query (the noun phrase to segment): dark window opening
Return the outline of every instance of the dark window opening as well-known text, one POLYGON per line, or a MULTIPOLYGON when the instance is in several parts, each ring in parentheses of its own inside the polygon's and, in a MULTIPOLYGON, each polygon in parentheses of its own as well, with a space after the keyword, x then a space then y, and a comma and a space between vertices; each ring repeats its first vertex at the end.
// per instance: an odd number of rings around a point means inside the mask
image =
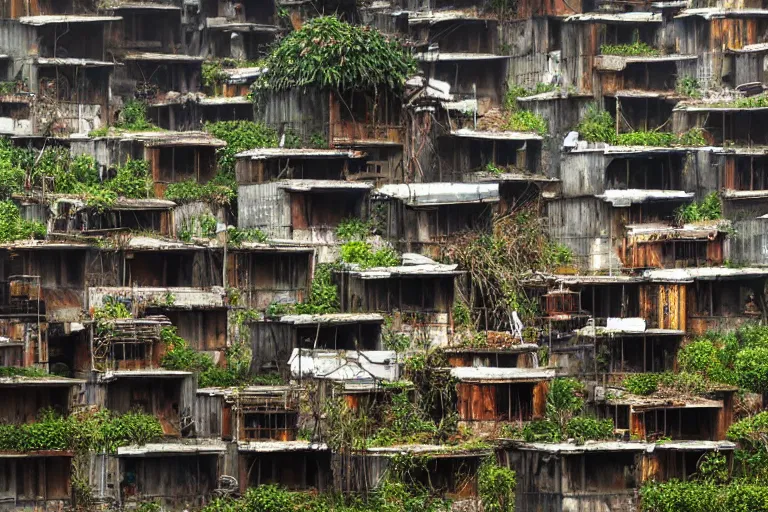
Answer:
POLYGON ((243 419, 244 424, 242 441, 263 440, 271 440, 288 441, 295 440, 298 428, 298 413, 295 411, 283 411, 275 410, 273 411, 243 412, 243 419))

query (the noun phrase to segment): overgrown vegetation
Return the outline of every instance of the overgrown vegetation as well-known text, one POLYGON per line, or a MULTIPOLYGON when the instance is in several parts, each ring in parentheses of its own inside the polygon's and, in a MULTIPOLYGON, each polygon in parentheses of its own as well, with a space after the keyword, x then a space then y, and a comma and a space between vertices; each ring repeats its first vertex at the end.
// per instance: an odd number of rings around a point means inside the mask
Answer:
POLYGON ((761 108, 768 107, 768 94, 761 94, 747 97, 739 97, 732 100, 714 103, 708 103, 707 106, 718 108, 761 108))
POLYGON ((533 88, 529 88, 519 85, 513 85, 509 86, 505 94, 504 103, 504 108, 509 111, 513 111, 517 109, 517 99, 528 97, 553 91, 557 89, 557 86, 553 84, 541 83, 537 83, 533 88))
POLYGON ((517 481, 515 472, 506 467, 500 466, 494 457, 487 457, 480 465, 477 476, 478 482, 478 495, 481 500, 484 512, 514 512, 515 506, 515 493, 517 481))
POLYGON ((0 424, 0 451, 24 452, 48 450, 66 450, 73 451, 90 450, 99 453, 115 453, 118 447, 133 444, 142 445, 162 438, 163 432, 160 422, 153 416, 138 412, 116 415, 106 410, 99 411, 95 413, 86 412, 64 417, 51 410, 46 410, 41 412, 36 422, 22 425, 0 424))
POLYGON ((16 377, 35 378, 42 378, 50 376, 49 374, 39 368, 33 367, 0 366, 0 378, 12 378, 16 377))
POLYGON ((542 420, 536 420, 525 425, 519 435, 527 442, 559 442, 569 439, 574 439, 578 444, 590 440, 606 440, 614 438, 614 425, 611 419, 599 419, 589 416, 580 415, 584 407, 585 387, 580 381, 570 378, 559 378, 553 380, 547 395, 546 408, 546 418, 542 420))
POLYGON ((202 201, 214 204, 225 205, 229 204, 236 198, 236 190, 231 186, 219 184, 220 180, 204 183, 200 183, 195 180, 189 180, 168 184, 164 194, 164 198, 180 203, 185 203, 198 201, 202 201))
POLYGON ((179 200, 186 201, 202 199, 224 204, 233 203, 237 196, 237 186, 235 174, 236 154, 244 151, 258 148, 277 147, 278 143, 278 137, 276 132, 262 124, 250 121, 220 121, 213 123, 206 123, 205 130, 215 137, 226 142, 226 146, 217 149, 217 173, 213 180, 203 186, 192 183, 171 189, 171 194, 176 196, 179 200))
POLYGON ((516 110, 511 113, 503 130, 521 132, 533 132, 543 136, 547 133, 548 127, 546 120, 539 114, 526 110, 516 110))
POLYGON ((535 204, 522 206, 512 213, 495 218, 489 233, 479 230, 457 236, 446 256, 468 272, 472 286, 467 302, 474 307, 487 308, 490 322, 502 328, 512 325, 512 313, 516 311, 524 323, 538 314, 538 303, 527 296, 522 284, 524 278, 532 272, 543 271, 572 262, 573 256, 571 251, 550 239, 535 204))
POLYGON ((365 221, 357 217, 352 217, 341 221, 336 228, 336 235, 338 239, 344 242, 353 241, 365 241, 368 236, 372 234, 374 227, 373 221, 365 221))
POLYGON ((359 265, 361 268, 384 267, 396 266, 400 264, 400 258, 394 250, 388 247, 383 247, 375 250, 370 243, 359 240, 353 240, 344 243, 341 247, 341 261, 346 263, 359 265))
POLYGON ((600 46, 600 53, 604 55, 627 56, 656 56, 661 55, 660 51, 641 41, 637 41, 627 44, 605 44, 600 46))
POLYGON ((637 130, 630 132, 617 134, 615 120, 611 114, 598 108, 595 104, 591 104, 587 108, 579 123, 575 128, 582 140, 595 143, 602 142, 614 145, 663 147, 676 146, 703 146, 707 144, 703 134, 703 130, 699 128, 694 128, 679 135, 669 132, 654 130, 637 130))
POLYGON ((267 310, 267 315, 274 317, 290 314, 324 314, 335 313, 339 311, 339 302, 337 286, 332 281, 332 272, 335 267, 333 264, 319 264, 316 268, 309 295, 306 301, 301 303, 272 303, 267 310))
POLYGON ((46 229, 44 225, 38 222, 28 221, 22 218, 19 209, 16 204, 9 200, 0 201, 0 242, 9 242, 24 239, 41 239, 46 237, 46 229))
POLYGON ((722 216, 722 204, 717 192, 712 192, 706 196, 702 201, 695 201, 689 204, 680 206, 675 213, 678 224, 704 221, 719 220, 722 216))
POLYGON ((407 78, 417 70, 416 64, 410 53, 398 41, 387 38, 376 30, 369 27, 349 24, 333 16, 313 18, 280 41, 263 63, 267 70, 252 87, 256 95, 265 90, 278 91, 315 87, 340 91, 364 90, 371 91, 388 89, 395 91, 401 90, 407 78))
POLYGON ((386 478, 375 491, 369 494, 366 499, 359 497, 344 497, 328 494, 319 494, 287 490, 275 485, 262 485, 248 489, 240 499, 215 499, 200 512, 358 512, 448 512, 450 508, 450 501, 435 495, 422 485, 416 483, 406 475, 407 484, 394 478, 386 478))
POLYGON ((677 78, 675 90, 678 94, 687 97, 694 99, 702 98, 701 84, 695 77, 687 76, 682 76, 677 78))

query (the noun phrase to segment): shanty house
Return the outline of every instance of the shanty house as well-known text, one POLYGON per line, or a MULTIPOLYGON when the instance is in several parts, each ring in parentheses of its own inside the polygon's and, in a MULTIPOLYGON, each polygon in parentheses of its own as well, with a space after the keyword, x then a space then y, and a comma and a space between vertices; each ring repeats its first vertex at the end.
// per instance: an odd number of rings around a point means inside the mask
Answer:
POLYGON ((216 175, 217 170, 216 149, 226 146, 225 142, 203 132, 134 132, 113 137, 83 138, 73 140, 71 150, 73 155, 92 154, 104 173, 112 168, 123 165, 130 160, 146 160, 149 164, 156 195, 161 198, 168 184, 190 180, 205 184, 216 175))
POLYGON ((155 417, 160 421, 165 436, 178 437, 191 434, 194 416, 196 376, 190 372, 158 369, 136 369, 99 372, 96 375, 96 384, 89 389, 89 403, 103 407, 120 414, 138 410, 155 417))
POLYGON ((533 174, 541 171, 542 163, 542 136, 532 132, 485 131, 462 128, 440 137, 437 150, 439 155, 438 175, 426 177, 424 181, 470 181, 466 174, 485 171, 491 168, 533 174))
POLYGON ((519 475, 516 493, 516 510, 520 512, 535 512, 542 510, 561 512, 583 509, 609 510, 613 512, 630 512, 638 508, 638 490, 646 480, 657 480, 666 481, 672 479, 686 480, 697 471, 702 455, 713 452, 724 453, 728 459, 732 458, 735 445, 729 442, 684 441, 654 444, 604 441, 580 445, 569 443, 514 443, 503 451, 502 460, 519 475))
POLYGON ((63 510, 71 505, 71 491, 72 477, 71 473, 73 453, 61 451, 48 451, 44 452, 13 453, 5 452, 0 453, 0 511, 6 512, 28 509, 63 510))
POLYGON ((151 443, 140 446, 128 446, 118 448, 116 456, 110 456, 96 474, 104 473, 102 480, 98 481, 99 488, 113 499, 127 506, 150 502, 157 502, 172 510, 205 506, 212 498, 213 492, 218 486, 222 463, 226 449, 224 443, 209 440, 199 441, 186 441, 180 442, 151 443))
POLYGON ((105 10, 123 19, 110 31, 107 44, 111 51, 119 52, 141 52, 178 53, 183 47, 181 6, 168 3, 150 3, 118 2, 114 5, 108 5, 105 10))
POLYGON ((528 368, 462 367, 451 368, 451 376, 458 381, 456 387, 459 421, 478 427, 499 422, 522 422, 542 418, 545 413, 545 404, 549 383, 555 376, 554 369, 528 368))
POLYGON ((667 438, 677 440, 724 441, 726 432, 733 419, 733 391, 719 392, 721 399, 699 398, 657 398, 653 396, 645 397, 619 393, 613 393, 605 399, 604 404, 596 405, 602 417, 611 418, 617 430, 627 432, 634 438, 652 441, 667 438))
POLYGON ((0 28, 14 35, 15 44, 8 48, 8 79, 18 81, 14 92, 1 98, 5 130, 12 135, 35 135, 50 131, 56 134, 87 133, 106 124, 109 118, 110 78, 115 64, 106 59, 105 34, 109 26, 122 18, 106 16, 61 15, 22 16, 14 20, 0 20, 0 28))
MULTIPOLYGON (((286 315, 277 319, 254 322, 250 324, 252 351, 252 367, 254 371, 263 371, 270 368, 285 369, 291 355, 295 349, 300 347, 310 351, 317 349, 339 351, 373 351, 382 350, 381 332, 383 317, 375 313, 361 313, 357 314, 286 315)), ((305 372, 310 367, 305 366, 305 372)))
POLYGON ((348 313, 388 313, 395 317, 395 326, 435 345, 446 345, 453 326, 452 315, 454 297, 455 277, 462 274, 454 265, 437 264, 432 260, 414 255, 405 255, 409 264, 394 267, 361 269, 347 268, 334 272, 334 280, 339 286, 341 311, 348 313))
POLYGON ((270 441, 238 443, 238 458, 240 491, 245 492, 248 488, 263 485, 273 484, 293 490, 314 490, 320 493, 329 490, 332 482, 331 469, 331 453, 326 445, 304 441, 288 441, 284 442, 270 441))
POLYGON ((402 247, 402 251, 421 253, 433 258, 439 258, 442 244, 453 236, 461 233, 486 231, 490 229, 495 203, 499 201, 498 184, 488 183, 417 183, 415 184, 396 184, 384 185, 376 190, 373 203, 378 215, 382 216, 386 226, 384 235, 402 247))

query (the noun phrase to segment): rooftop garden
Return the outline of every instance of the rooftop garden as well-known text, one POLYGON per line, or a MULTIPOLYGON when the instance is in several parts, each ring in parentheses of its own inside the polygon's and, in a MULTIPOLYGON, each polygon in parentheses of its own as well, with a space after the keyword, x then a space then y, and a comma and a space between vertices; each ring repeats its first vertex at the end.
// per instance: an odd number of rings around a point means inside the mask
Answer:
POLYGON ((264 62, 267 71, 254 83, 253 90, 256 98, 264 91, 280 91, 313 87, 340 91, 363 90, 367 91, 386 90, 401 91, 408 77, 416 71, 417 66, 409 51, 396 40, 388 38, 373 28, 347 23, 333 16, 322 16, 308 21, 299 29, 289 34, 276 45, 264 62))
POLYGON ((680 134, 655 130, 648 131, 640 130, 617 134, 615 120, 609 112, 600 109, 592 103, 587 109, 582 118, 574 130, 578 132, 581 139, 593 143, 602 142, 619 146, 641 146, 660 147, 683 146, 689 147, 694 146, 703 146, 707 144, 701 129, 694 128, 684 133, 680 134))

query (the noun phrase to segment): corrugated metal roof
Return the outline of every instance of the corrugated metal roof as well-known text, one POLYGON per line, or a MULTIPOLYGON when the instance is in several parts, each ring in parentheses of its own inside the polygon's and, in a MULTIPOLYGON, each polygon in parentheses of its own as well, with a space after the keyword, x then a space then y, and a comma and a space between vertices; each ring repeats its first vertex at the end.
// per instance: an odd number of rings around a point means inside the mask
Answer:
POLYGON ((522 141, 535 140, 539 141, 544 139, 542 136, 533 132, 495 131, 489 131, 473 130, 466 128, 450 132, 452 136, 477 139, 494 140, 513 140, 522 141))
POLYGON ((43 15, 39 16, 29 16, 21 17, 17 20, 23 25, 42 26, 53 24, 91 23, 103 23, 120 21, 124 18, 117 16, 99 16, 77 15, 43 15))
POLYGON ((508 368, 486 367, 457 367, 450 370, 451 376, 461 381, 471 381, 484 382, 493 381, 502 382, 525 381, 538 381, 552 379, 557 375, 555 369, 541 368, 508 368))
POLYGON ((411 206, 430 206, 456 204, 490 203, 499 201, 498 183, 415 183, 413 184, 391 184, 382 186, 376 190, 376 194, 401 201, 411 206))
POLYGON ((237 442, 238 451, 242 452, 257 453, 289 452, 308 451, 328 451, 328 446, 324 443, 315 443, 307 441, 285 441, 237 442))
POLYGON ((166 10, 181 11, 180 7, 176 5, 152 3, 136 2, 122 2, 115 4, 113 0, 111 1, 109 7, 110 10, 130 10, 134 9, 139 10, 166 10))
POLYGON ((282 148, 258 148, 241 152, 235 155, 238 158, 257 160, 264 160, 281 158, 312 159, 357 159, 366 157, 366 153, 362 151, 335 149, 282 148))
POLYGON ((39 57, 33 60, 39 66, 61 66, 84 67, 113 67, 117 64, 113 62, 86 59, 70 58, 43 58, 39 57))
POLYGON ((738 268, 716 267, 694 267, 682 269, 670 269, 648 270, 644 271, 643 278, 652 282, 691 282, 694 280, 717 280, 758 278, 768 277, 768 268, 738 268))
POLYGON ((277 187, 281 189, 298 192, 308 192, 314 190, 352 190, 367 191, 373 188, 372 183, 337 180, 322 180, 300 179, 293 179, 291 180, 284 180, 277 183, 277 187))
POLYGON ((660 13, 648 12, 627 12, 625 13, 587 13, 570 16, 565 19, 566 22, 580 22, 617 23, 662 23, 662 17, 660 13))
POLYGON ((435 275, 460 275, 465 273, 457 270, 458 264, 446 265, 435 263, 430 264, 408 265, 393 267, 377 267, 365 269, 358 269, 353 265, 347 265, 347 270, 350 275, 359 277, 364 280, 385 279, 402 276, 421 277, 425 277, 435 275))
POLYGON ((146 52, 129 52, 122 56, 122 60, 127 61, 138 61, 161 62, 173 62, 202 63, 204 59, 203 57, 180 54, 170 54, 146 52))
POLYGON ((226 444, 222 441, 206 440, 201 442, 179 442, 157 443, 149 443, 140 446, 136 445, 118 447, 117 454, 118 457, 145 457, 158 455, 162 456, 167 455, 184 455, 209 454, 217 454, 226 452, 226 444))
POLYGON ((433 53, 418 53, 414 55, 415 60, 423 62, 431 62, 436 61, 440 62, 459 61, 501 60, 511 59, 511 56, 507 55, 501 55, 485 53, 473 53, 451 52, 435 52, 433 53))
POLYGON ((214 18, 207 18, 206 23, 207 28, 213 30, 220 30, 238 32, 249 32, 272 33, 278 32, 279 27, 272 25, 244 22, 234 22, 230 21, 226 18, 220 17, 214 18))
POLYGON ((357 314, 353 313, 339 313, 335 314, 327 314, 313 315, 309 314, 295 315, 288 315, 282 316, 279 320, 280 322, 298 325, 333 324, 348 324, 368 322, 383 322, 384 318, 382 315, 373 313, 361 313, 357 314))
POLYGON ((226 142, 213 136, 207 132, 195 131, 182 132, 174 131, 151 131, 149 132, 128 132, 117 135, 116 138, 123 140, 135 140, 143 142, 145 146, 150 147, 175 146, 192 146, 225 147, 226 142))
POLYGON ((708 20, 714 18, 757 18, 768 17, 768 10, 764 9, 754 9, 750 8, 742 9, 729 9, 718 7, 709 7, 707 8, 695 8, 685 9, 675 16, 675 18, 683 18, 687 17, 698 16, 708 20))
POLYGON ((692 199, 695 194, 679 190, 660 190, 638 189, 630 189, 622 190, 610 189, 600 195, 596 195, 596 197, 606 202, 610 202, 615 207, 628 207, 633 204, 636 204, 655 201, 679 201, 692 199))
POLYGON ((5 387, 67 387, 85 384, 87 381, 80 379, 72 379, 53 375, 43 377, 6 377, 0 378, 0 386, 5 387))

